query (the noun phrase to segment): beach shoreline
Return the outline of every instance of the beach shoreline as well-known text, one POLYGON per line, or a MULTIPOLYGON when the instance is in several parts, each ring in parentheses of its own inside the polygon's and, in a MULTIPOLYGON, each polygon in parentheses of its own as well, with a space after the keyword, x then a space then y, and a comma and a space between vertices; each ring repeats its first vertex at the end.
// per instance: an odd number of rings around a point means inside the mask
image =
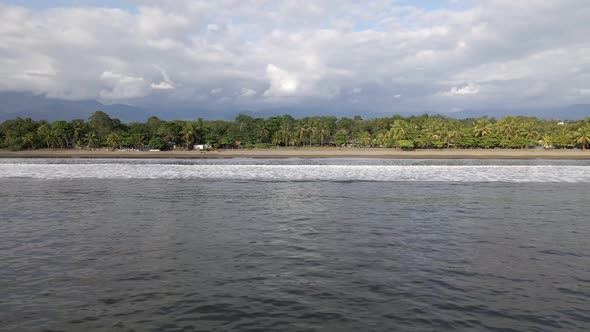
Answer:
POLYGON ((526 149, 426 149, 407 151, 396 149, 372 148, 315 148, 290 148, 215 150, 211 151, 118 151, 73 149, 46 149, 15 151, 0 150, 0 158, 71 158, 124 159, 214 159, 239 158, 272 159, 296 158, 309 159, 338 158, 366 158, 389 159, 553 159, 576 160, 590 160, 590 150, 560 150, 526 149))

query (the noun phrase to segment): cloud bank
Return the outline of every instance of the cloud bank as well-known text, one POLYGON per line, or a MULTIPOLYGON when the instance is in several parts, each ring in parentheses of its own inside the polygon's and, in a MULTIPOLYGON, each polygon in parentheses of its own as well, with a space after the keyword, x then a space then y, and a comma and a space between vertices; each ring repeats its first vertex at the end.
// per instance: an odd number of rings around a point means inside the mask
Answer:
POLYGON ((77 6, 38 9, 0 4, 0 91, 29 91, 57 98, 83 99, 140 104, 159 98, 174 103, 214 105, 238 109, 257 109, 320 105, 333 109, 361 107, 368 110, 387 112, 404 111, 428 111, 449 112, 456 109, 475 108, 538 107, 590 102, 590 3, 586 0, 448 0, 433 8, 431 2, 391 0, 356 1, 352 0, 286 1, 255 0, 183 1, 132 0, 136 10, 77 6))

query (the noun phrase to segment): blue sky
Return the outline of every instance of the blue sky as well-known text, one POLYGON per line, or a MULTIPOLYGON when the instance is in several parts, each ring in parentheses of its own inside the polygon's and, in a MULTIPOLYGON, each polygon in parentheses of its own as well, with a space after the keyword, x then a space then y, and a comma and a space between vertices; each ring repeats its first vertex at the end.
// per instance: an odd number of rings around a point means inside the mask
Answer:
POLYGON ((535 108, 590 103, 590 3, 586 0, 538 0, 520 1, 498 0, 375 0, 369 1, 345 0, 298 1, 292 0, 187 0, 71 1, 12 0, 0 2, 0 91, 27 91, 62 99, 92 99, 107 103, 229 110, 321 109, 327 113, 345 109, 379 112, 427 112, 450 113, 465 109, 535 108), (103 8, 121 8, 125 11, 114 11, 103 8), (57 11, 45 11, 55 7, 63 8, 57 11))

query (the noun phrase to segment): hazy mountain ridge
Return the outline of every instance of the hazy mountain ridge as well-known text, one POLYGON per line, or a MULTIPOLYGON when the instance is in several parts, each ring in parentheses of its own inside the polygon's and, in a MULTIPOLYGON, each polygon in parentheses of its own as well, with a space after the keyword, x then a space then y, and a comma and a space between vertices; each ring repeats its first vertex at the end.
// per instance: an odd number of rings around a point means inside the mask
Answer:
POLYGON ((24 118, 29 117, 35 120, 44 120, 51 121, 64 120, 69 121, 73 119, 86 119, 93 113, 98 110, 102 110, 115 118, 119 118, 123 121, 129 122, 138 121, 144 121, 150 116, 149 111, 134 106, 118 104, 106 105, 94 100, 81 100, 77 101, 48 98, 42 95, 37 95, 32 93, 8 92, 2 92, 0 95, 0 121, 11 119, 18 117, 24 118))
POLYGON ((478 118, 486 116, 490 117, 501 118, 507 116, 526 116, 546 119, 567 120, 576 120, 590 117, 590 104, 579 104, 575 105, 571 105, 563 107, 540 109, 519 109, 497 110, 492 111, 488 110, 465 110, 448 114, 448 116, 457 119, 474 118, 478 118))
MULTIPOLYGON (((160 109, 149 109, 135 106, 120 104, 104 104, 94 100, 81 100, 77 101, 48 98, 44 96, 26 92, 0 92, 0 121, 11 119, 18 117, 52 121, 61 120, 86 119, 97 110, 102 110, 114 118, 118 118, 125 122, 142 122, 151 116, 156 116, 166 120, 172 120, 179 119, 184 120, 202 118, 208 120, 216 119, 225 120, 232 120, 240 113, 255 117, 265 118, 289 114, 296 118, 311 116, 323 116, 352 117, 359 114, 363 119, 393 116, 399 114, 403 116, 439 113, 420 111, 413 112, 405 111, 379 112, 352 110, 344 110, 328 112, 320 108, 313 109, 303 108, 280 108, 257 111, 246 110, 238 111, 208 110, 200 110, 198 104, 194 107, 180 106, 172 106, 160 109)), ((579 104, 556 108, 517 110, 466 110, 445 114, 450 117, 459 119, 470 118, 479 118, 485 116, 499 118, 511 115, 529 116, 547 119, 572 120, 590 117, 590 104, 579 104)))

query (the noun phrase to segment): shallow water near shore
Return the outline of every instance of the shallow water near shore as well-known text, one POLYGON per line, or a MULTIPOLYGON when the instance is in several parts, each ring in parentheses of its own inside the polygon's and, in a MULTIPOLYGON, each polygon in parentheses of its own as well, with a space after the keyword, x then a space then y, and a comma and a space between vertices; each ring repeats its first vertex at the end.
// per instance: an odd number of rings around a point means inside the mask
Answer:
POLYGON ((587 331, 590 327, 590 228, 589 161, 366 160, 362 159, 282 160, 17 160, 0 160, 0 267, 0 330, 175 331, 247 330, 274 331, 524 331, 587 331))

